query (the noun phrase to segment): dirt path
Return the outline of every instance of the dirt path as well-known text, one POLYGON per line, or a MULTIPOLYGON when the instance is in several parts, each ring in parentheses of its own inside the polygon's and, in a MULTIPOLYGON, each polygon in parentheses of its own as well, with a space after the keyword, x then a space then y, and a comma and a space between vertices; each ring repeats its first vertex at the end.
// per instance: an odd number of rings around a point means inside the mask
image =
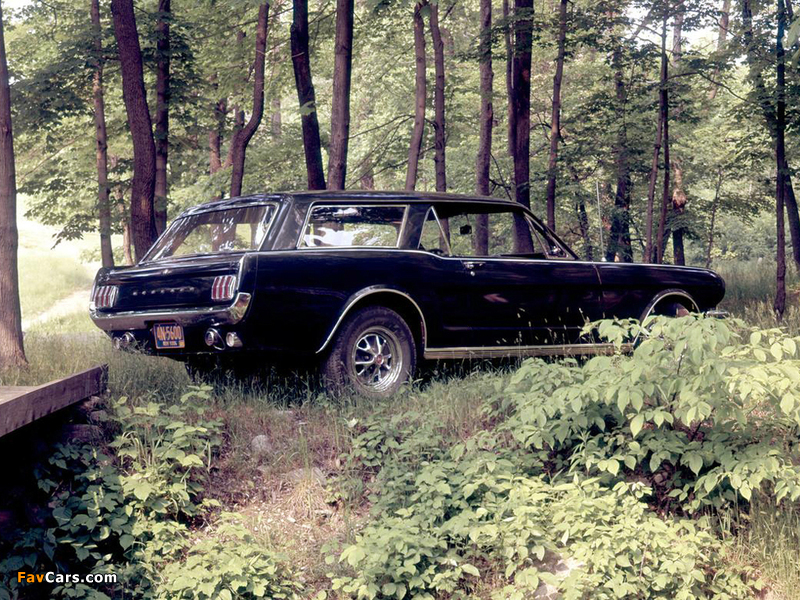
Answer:
POLYGON ((32 326, 40 324, 47 321, 81 311, 88 311, 90 290, 79 290, 59 300, 45 311, 30 319, 23 319, 22 325, 23 331, 26 331, 32 326))

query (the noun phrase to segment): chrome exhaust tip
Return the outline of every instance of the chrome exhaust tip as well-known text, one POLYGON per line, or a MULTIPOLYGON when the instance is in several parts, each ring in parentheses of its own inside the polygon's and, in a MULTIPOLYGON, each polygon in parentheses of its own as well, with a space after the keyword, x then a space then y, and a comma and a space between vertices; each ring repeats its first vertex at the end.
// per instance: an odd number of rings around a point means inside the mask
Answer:
POLYGON ((135 345, 136 339, 132 332, 127 332, 122 335, 113 338, 113 344, 116 350, 125 350, 129 349, 135 345))
POLYGON ((225 339, 226 344, 230 348, 240 348, 243 346, 243 342, 236 332, 228 332, 225 339))
POLYGON ((215 328, 209 328, 205 333, 204 340, 206 345, 217 350, 225 350, 225 342, 222 337, 219 331, 215 328))

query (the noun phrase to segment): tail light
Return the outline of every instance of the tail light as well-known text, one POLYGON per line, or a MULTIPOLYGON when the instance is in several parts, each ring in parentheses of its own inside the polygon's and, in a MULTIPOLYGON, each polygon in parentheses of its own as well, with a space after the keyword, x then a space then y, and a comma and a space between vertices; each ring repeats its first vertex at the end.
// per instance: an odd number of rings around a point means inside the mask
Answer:
POLYGON ((235 293, 237 281, 236 276, 230 275, 224 276, 216 276, 213 282, 211 294, 211 299, 214 301, 224 301, 233 299, 235 293))
POLYGON ((96 308, 104 309, 113 307, 115 305, 118 295, 118 286, 98 286, 95 291, 93 301, 96 308))

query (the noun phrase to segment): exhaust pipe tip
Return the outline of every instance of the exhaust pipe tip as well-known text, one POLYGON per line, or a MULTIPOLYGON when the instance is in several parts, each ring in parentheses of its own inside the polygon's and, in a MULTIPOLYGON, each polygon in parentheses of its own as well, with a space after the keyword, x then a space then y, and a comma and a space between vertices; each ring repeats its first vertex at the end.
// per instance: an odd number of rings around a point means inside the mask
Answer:
POLYGON ((115 349, 120 350, 127 350, 133 347, 136 343, 136 338, 132 332, 126 332, 120 336, 114 337, 113 342, 115 349))
POLYGON ((205 333, 204 340, 207 346, 219 350, 225 350, 225 342, 222 337, 219 331, 215 328, 209 328, 205 333))

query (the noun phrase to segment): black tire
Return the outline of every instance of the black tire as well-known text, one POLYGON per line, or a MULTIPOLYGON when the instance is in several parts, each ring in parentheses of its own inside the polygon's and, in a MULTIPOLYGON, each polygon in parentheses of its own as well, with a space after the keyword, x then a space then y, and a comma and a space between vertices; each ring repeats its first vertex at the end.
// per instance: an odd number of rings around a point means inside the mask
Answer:
POLYGON ((395 312, 387 308, 374 306, 362 309, 349 317, 342 325, 322 366, 323 379, 328 390, 337 394, 349 391, 371 398, 383 398, 392 396, 405 384, 411 381, 415 373, 417 358, 417 348, 412 332, 404 320, 395 312))

